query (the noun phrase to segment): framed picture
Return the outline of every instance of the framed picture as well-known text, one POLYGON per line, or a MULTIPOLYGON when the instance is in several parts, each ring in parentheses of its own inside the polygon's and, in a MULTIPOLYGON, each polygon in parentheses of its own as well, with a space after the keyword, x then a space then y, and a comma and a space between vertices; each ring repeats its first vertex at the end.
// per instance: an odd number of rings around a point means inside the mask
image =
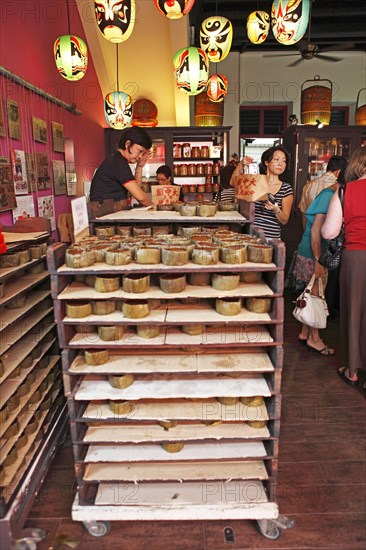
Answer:
POLYGON ((54 198, 52 194, 48 196, 44 196, 37 199, 38 212, 38 216, 50 219, 52 231, 56 229, 55 213, 54 206, 54 198))
POLYGON ((11 164, 7 157, 0 157, 0 212, 10 210, 15 208, 17 204, 14 187, 11 164))
POLYGON ((64 153, 64 138, 63 125, 53 121, 52 122, 52 124, 51 122, 52 129, 53 151, 57 152, 61 152, 64 153))
POLYGON ((13 212, 13 218, 14 224, 17 220, 35 216, 35 211, 33 197, 31 194, 26 196, 21 196, 17 198, 17 205, 13 212))
POLYGON ((26 162, 25 155, 24 151, 18 150, 13 150, 11 153, 12 166, 14 186, 16 196, 17 195, 24 195, 28 194, 28 185, 26 167, 26 162))
POLYGON ((47 126, 46 121, 43 120, 36 117, 32 117, 32 123, 33 137, 34 141, 40 142, 43 143, 47 143, 47 126))
POLYGON ((53 160, 52 162, 53 170, 54 192, 55 195, 59 195, 66 194, 67 190, 66 181, 66 177, 65 164, 63 160, 53 160))
POLYGON ((9 134, 10 138, 16 139, 20 139, 21 134, 20 129, 20 118, 18 104, 15 100, 7 99, 7 108, 8 122, 9 134))
POLYGON ((37 190, 46 190, 51 188, 51 184, 49 170, 49 165, 48 154, 44 153, 35 153, 36 164, 37 182, 37 190))

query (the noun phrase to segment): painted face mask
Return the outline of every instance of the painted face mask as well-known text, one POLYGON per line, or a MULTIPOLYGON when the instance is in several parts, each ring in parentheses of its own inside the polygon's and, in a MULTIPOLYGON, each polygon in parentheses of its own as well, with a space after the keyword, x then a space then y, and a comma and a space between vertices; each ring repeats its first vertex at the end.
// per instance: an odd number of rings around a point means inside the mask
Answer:
POLYGON ((277 41, 283 44, 288 45, 294 44, 302 38, 306 31, 309 19, 310 0, 274 0, 271 13, 271 22, 273 34, 277 41))
POLYGON ((133 105, 131 96, 121 91, 115 91, 106 95, 104 102, 104 110, 107 123, 111 127, 119 130, 124 128, 130 124, 132 119, 133 105))
POLYGON ((94 2, 95 8, 95 14, 98 27, 106 39, 114 43, 120 43, 126 41, 130 36, 133 30, 135 19, 135 0, 97 0, 94 2))
POLYGON ((173 60, 175 73, 176 82, 179 89, 188 95, 196 95, 202 92, 207 87, 208 73, 208 63, 206 55, 200 48, 190 46, 190 47, 179 50, 175 55, 173 60))
POLYGON ((88 61, 87 50, 85 42, 77 36, 69 35, 64 35, 57 38, 54 44, 54 53, 56 65, 59 73, 64 78, 72 81, 76 81, 82 78, 86 73, 88 61))
POLYGON ((218 16, 213 16, 204 20, 201 25, 200 32, 200 42, 202 50, 204 51, 211 62, 219 62, 226 58, 230 50, 232 41, 233 31, 231 22, 227 18, 218 16))
POLYGON ((264 11, 254 11, 248 16, 247 23, 247 32, 248 38, 252 44, 259 44, 263 42, 267 39, 270 27, 270 17, 268 13, 264 11))
POLYGON ((162 14, 171 19, 176 19, 180 18, 188 13, 192 8, 196 0, 153 0, 157 8, 162 14))
POLYGON ((209 78, 207 86, 207 94, 211 101, 217 103, 223 101, 227 93, 228 87, 228 81, 225 75, 221 74, 215 74, 209 78))

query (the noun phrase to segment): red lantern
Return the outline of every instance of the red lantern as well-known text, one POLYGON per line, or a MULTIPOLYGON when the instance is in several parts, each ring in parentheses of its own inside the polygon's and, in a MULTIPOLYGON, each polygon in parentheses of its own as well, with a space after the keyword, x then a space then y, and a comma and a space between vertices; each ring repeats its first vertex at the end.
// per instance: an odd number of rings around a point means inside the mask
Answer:
POLYGON ((157 8, 162 14, 171 19, 176 19, 180 18, 188 13, 192 8, 196 0, 153 0, 157 8))
POLYGON ((228 81, 225 75, 219 74, 214 74, 209 78, 207 86, 207 94, 210 100, 214 102, 219 102, 223 101, 227 93, 228 89, 228 81))

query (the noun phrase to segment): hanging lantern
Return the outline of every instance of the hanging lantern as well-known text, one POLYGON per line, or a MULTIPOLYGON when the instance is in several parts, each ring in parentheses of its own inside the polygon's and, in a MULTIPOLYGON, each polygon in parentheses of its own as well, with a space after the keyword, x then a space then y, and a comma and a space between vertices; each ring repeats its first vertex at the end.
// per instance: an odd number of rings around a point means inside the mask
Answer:
POLYGON ((192 8, 196 0, 166 0, 168 1, 160 0, 153 0, 158 10, 164 15, 170 19, 176 19, 180 18, 188 13, 192 8))
POLYGON ((320 124, 325 125, 329 125, 331 116, 332 90, 332 82, 328 79, 321 79, 319 75, 315 75, 313 79, 309 79, 303 82, 301 89, 301 124, 316 125, 320 124), (321 82, 328 84, 326 86, 318 84, 321 82), (312 84, 310 87, 308 83, 312 84))
POLYGON ((132 97, 121 91, 115 91, 106 95, 104 102, 104 111, 107 123, 112 128, 120 130, 131 124, 133 109, 132 97))
POLYGON ((215 102, 219 102, 223 101, 227 93, 228 89, 228 81, 225 75, 219 74, 213 74, 209 79, 207 85, 207 95, 211 101, 215 102))
POLYGON ((250 42, 254 44, 258 44, 262 43, 267 39, 270 27, 270 17, 268 13, 264 11, 258 11, 251 12, 247 19, 247 26, 246 24, 248 38, 250 42))
POLYGON ((101 32, 106 39, 114 43, 120 43, 126 41, 130 36, 133 30, 136 16, 135 9, 135 0, 121 0, 117 2, 114 0, 97 0, 94 2, 95 8, 95 14, 98 27, 101 32))
POLYGON ((271 13, 271 22, 273 34, 277 41, 285 45, 289 45, 294 44, 302 38, 306 31, 309 20, 310 6, 310 0, 274 0, 271 13))
POLYGON ((206 54, 210 62, 218 62, 224 60, 229 53, 231 47, 233 32, 232 24, 227 18, 219 16, 213 16, 204 20, 201 25, 200 32, 200 44, 202 49, 206 54))
POLYGON ((88 62, 87 48, 85 42, 79 37, 71 35, 64 35, 57 38, 54 44, 54 55, 56 64, 59 74, 67 80, 74 81, 80 80, 86 73, 88 62))
POLYGON ((184 48, 175 53, 173 61, 176 81, 179 89, 188 95, 197 95, 206 89, 208 77, 208 61, 206 55, 202 49, 192 46, 184 48))

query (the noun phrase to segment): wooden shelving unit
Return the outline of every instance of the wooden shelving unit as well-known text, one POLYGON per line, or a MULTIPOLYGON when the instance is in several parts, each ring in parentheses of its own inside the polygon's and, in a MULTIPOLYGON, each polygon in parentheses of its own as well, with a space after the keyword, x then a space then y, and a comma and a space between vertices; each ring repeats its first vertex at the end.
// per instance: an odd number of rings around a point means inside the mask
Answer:
MULTIPOLYGON (((274 246, 273 264, 217 264, 213 266, 200 266, 190 263, 180 267, 131 263, 125 266, 111 267, 101 263, 85 269, 71 269, 64 265, 65 245, 58 243, 48 249, 48 260, 59 340, 61 346, 64 387, 68 403, 78 489, 72 511, 72 519, 83 522, 90 534, 101 536, 108 533, 108 521, 122 520, 257 519, 262 533, 269 538, 278 538, 281 529, 289 526, 279 515, 276 499, 276 481, 279 443, 283 331, 284 243, 277 241, 274 246), (190 273, 195 272, 262 272, 262 281, 254 284, 242 283, 234 291, 220 292, 209 286, 188 286, 181 294, 166 294, 161 291, 153 278, 166 273, 190 273), (120 289, 113 293, 99 293, 80 281, 80 275, 116 274, 151 273, 151 286, 145 293, 131 294, 120 289), (212 305, 216 297, 239 296, 244 302, 247 297, 269 297, 273 303, 269 314, 254 314, 244 308, 239 315, 229 317, 218 314, 212 305), (66 305, 79 300, 86 302, 96 300, 114 299, 117 304, 116 312, 106 315, 91 315, 77 320, 66 316, 66 305), (160 306, 143 319, 128 319, 123 316, 120 305, 125 298, 161 300, 160 306), (127 328, 120 340, 108 342, 100 339, 96 331, 99 325, 122 325, 127 328), (107 348, 110 358, 103 365, 86 365, 84 351, 107 348), (134 376, 134 383, 125 389, 111 387, 107 376, 129 374, 134 376), (135 327, 146 324, 160 326, 160 334, 154 338, 146 339, 137 336, 135 327), (256 396, 264 398, 258 406, 247 406, 243 400, 224 406, 216 398, 249 398, 256 396), (205 324, 204 334, 192 336, 182 332, 182 324, 205 324), (121 415, 111 411, 110 403, 123 400, 129 404, 129 412, 121 415), (178 453, 167 453, 160 444, 167 442, 184 442, 184 448, 178 453), (250 425, 255 420, 264 421, 260 427, 250 425), (89 326, 88 331, 83 333, 82 326, 89 326), (191 298, 202 300, 192 304, 191 298)), ((102 208, 103 216, 92 219, 92 229, 101 224, 150 223, 149 216, 137 218, 133 211, 109 214, 102 208)), ((161 212, 151 223, 184 224, 193 220, 180 219, 173 223, 170 214, 161 212)), ((249 218, 224 220, 237 227, 248 227, 249 218)), ((224 222, 213 218, 198 220, 206 225, 224 222)))

